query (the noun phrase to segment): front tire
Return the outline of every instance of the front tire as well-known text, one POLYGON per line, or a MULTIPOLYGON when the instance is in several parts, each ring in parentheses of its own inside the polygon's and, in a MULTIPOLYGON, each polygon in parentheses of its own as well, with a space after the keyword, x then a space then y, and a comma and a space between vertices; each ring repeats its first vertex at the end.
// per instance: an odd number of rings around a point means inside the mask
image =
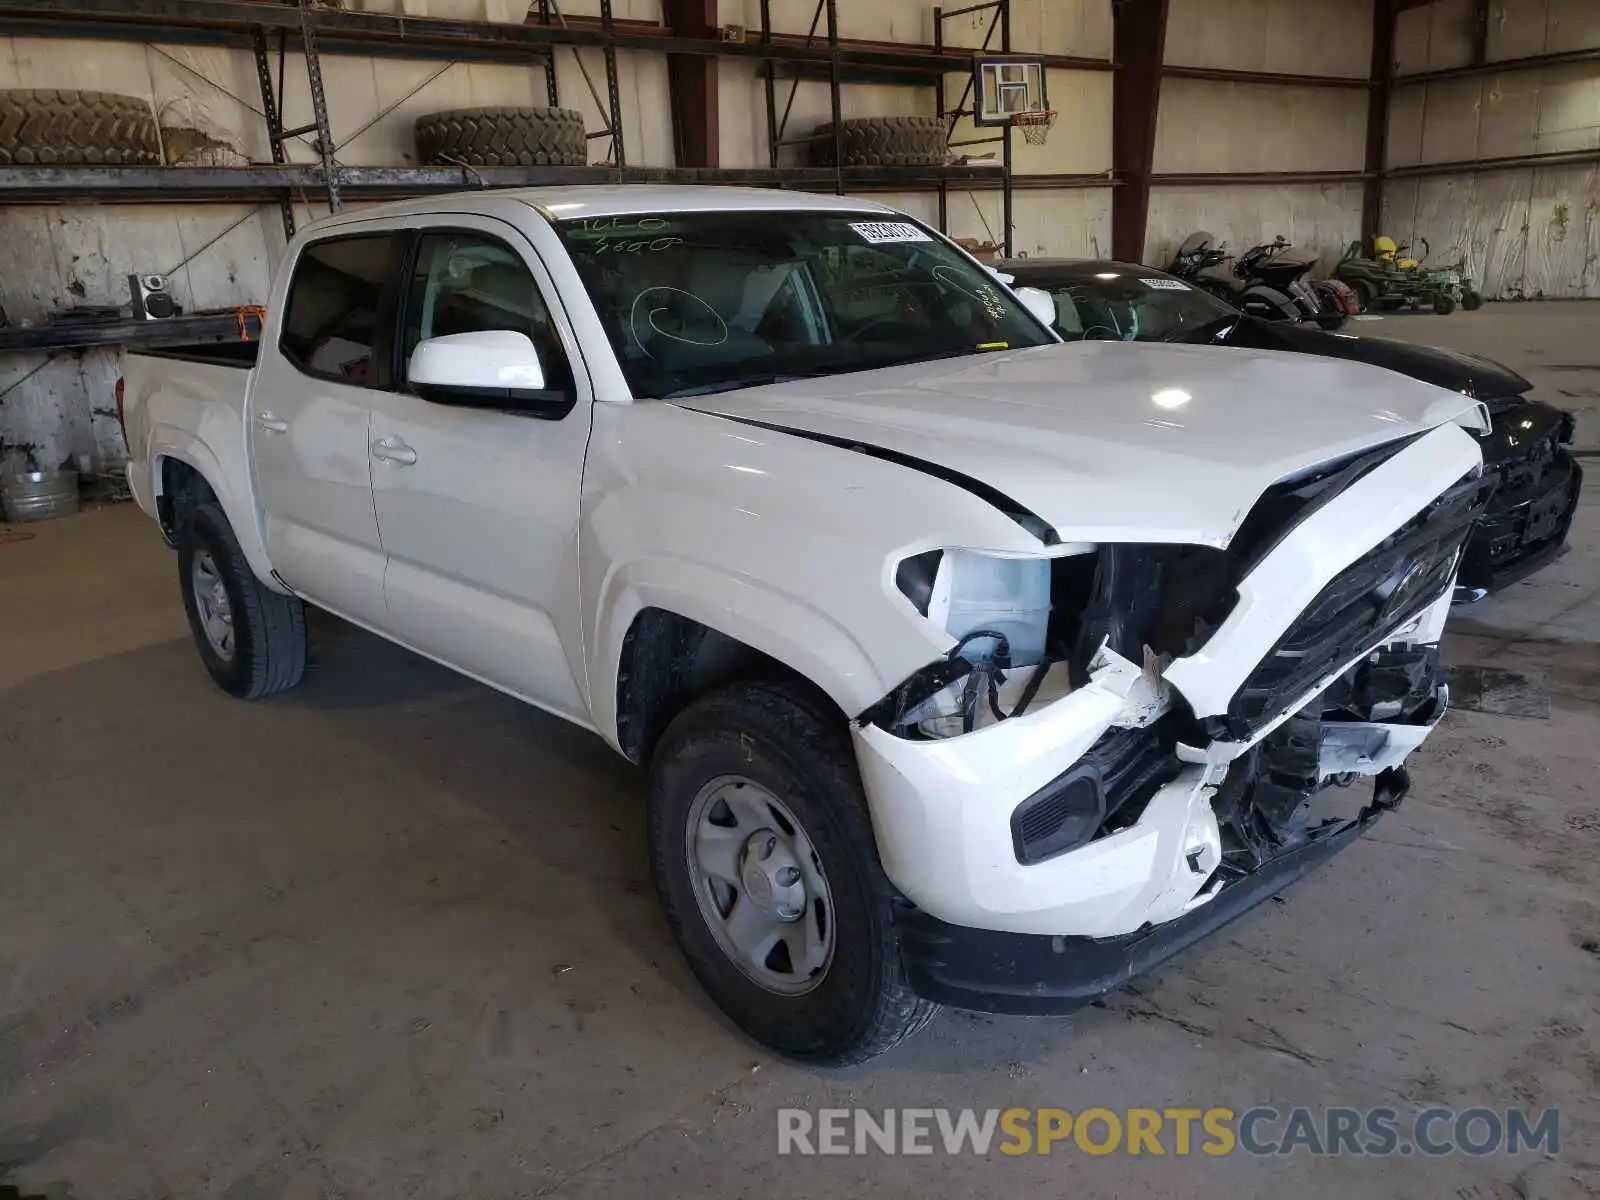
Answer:
POLYGON ((794 686, 744 682, 696 700, 669 725, 652 759, 648 826, 653 875, 668 922, 692 970, 715 1003, 748 1035, 783 1056, 830 1067, 858 1063, 882 1053, 924 1027, 939 1009, 905 984, 892 914, 895 892, 882 872, 861 784, 843 720, 794 686))
POLYGON ((223 511, 215 504, 202 504, 193 511, 179 534, 179 579, 192 634, 205 667, 220 687, 237 698, 255 699, 293 687, 303 676, 306 658, 306 630, 303 604, 299 599, 270 590, 254 575, 223 511))
POLYGON ((1480 293, 1469 289, 1462 294, 1461 305, 1463 309, 1470 312, 1478 310, 1483 305, 1483 299, 1480 293))
POLYGON ((1447 316, 1453 313, 1456 307, 1456 301, 1449 293, 1441 292, 1434 294, 1432 305, 1434 313, 1441 316, 1447 316))

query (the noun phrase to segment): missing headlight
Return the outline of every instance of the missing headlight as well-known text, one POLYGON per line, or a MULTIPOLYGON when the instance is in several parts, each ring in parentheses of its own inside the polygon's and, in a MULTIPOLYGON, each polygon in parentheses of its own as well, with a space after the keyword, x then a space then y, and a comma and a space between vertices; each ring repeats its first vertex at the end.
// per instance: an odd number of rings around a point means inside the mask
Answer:
POLYGON ((859 718, 911 739, 937 739, 960 735, 1041 707, 1086 684, 1102 646, 1126 661, 1159 673, 1161 661, 1198 650, 1234 603, 1226 554, 1210 548, 1180 545, 1084 545, 1078 552, 1050 557, 1005 557, 960 550, 930 551, 902 560, 896 571, 897 586, 928 620, 956 639, 946 656, 912 675, 859 718))

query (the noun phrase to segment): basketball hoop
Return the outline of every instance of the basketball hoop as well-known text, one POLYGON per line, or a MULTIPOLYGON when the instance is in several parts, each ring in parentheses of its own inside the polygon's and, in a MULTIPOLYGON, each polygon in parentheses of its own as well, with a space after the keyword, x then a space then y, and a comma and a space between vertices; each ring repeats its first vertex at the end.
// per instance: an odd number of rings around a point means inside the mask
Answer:
POLYGON ((1020 129, 1027 143, 1035 146, 1045 144, 1058 115, 1057 110, 1041 108, 1012 113, 1010 120, 1013 127, 1020 129))

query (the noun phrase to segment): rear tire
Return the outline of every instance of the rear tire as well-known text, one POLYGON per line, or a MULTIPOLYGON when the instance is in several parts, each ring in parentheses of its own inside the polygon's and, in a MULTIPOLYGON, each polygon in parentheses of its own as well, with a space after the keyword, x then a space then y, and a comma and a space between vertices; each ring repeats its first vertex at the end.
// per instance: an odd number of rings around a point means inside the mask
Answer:
POLYGON ((1376 297, 1376 289, 1367 281, 1358 279, 1350 285, 1356 294, 1358 302, 1358 312, 1365 313, 1371 308, 1376 297))
POLYGON ((1453 313, 1456 307, 1456 300, 1447 293, 1441 292, 1434 295, 1432 301, 1432 308, 1435 313, 1442 316, 1447 316, 1453 313))
POLYGON ((883 874, 845 722, 795 686, 743 682, 695 701, 670 723, 652 759, 648 816, 649 844, 655 885, 672 931, 694 974, 716 1004, 748 1035, 781 1055, 819 1065, 843 1066, 875 1057, 926 1026, 939 1007, 915 994, 905 983, 893 918, 894 890, 883 874), (825 934, 826 953, 815 956, 820 967, 796 969, 786 943, 742 961, 728 947, 742 911, 792 936, 814 919, 825 934), (796 847, 805 874, 789 900, 798 917, 769 916, 777 902, 758 876, 772 849, 766 835, 777 834, 780 854, 796 847), (707 871, 700 839, 707 834, 727 844, 731 872, 707 871), (756 869, 755 888, 744 883, 756 869))
POLYGON ((205 667, 220 687, 240 699, 257 699, 295 686, 304 675, 307 642, 304 607, 300 599, 270 590, 255 576, 221 508, 211 503, 198 506, 178 534, 179 579, 192 634, 205 667))

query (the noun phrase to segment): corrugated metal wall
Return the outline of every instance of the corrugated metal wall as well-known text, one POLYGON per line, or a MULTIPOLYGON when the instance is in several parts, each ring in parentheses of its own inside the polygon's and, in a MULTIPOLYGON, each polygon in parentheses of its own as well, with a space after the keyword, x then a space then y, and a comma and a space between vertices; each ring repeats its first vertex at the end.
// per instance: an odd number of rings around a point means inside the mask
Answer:
MULTIPOLYGON (((1363 165, 1367 93, 1362 89, 1258 84, 1169 77, 1161 85, 1154 169, 1159 174, 1360 170, 1363 165)), ((1176 66, 1366 78, 1370 67, 1372 0, 1171 0, 1163 61, 1176 66)), ((1244 184, 1221 182, 1215 185, 1156 186, 1152 190, 1144 253, 1146 263, 1164 266, 1179 243, 1196 229, 1208 229, 1237 251, 1282 234, 1301 248, 1319 252, 1324 273, 1360 231, 1361 188, 1358 184, 1244 184)))
MULTIPOLYGON (((1389 181, 1384 189, 1384 231, 1417 247, 1426 237, 1437 260, 1463 256, 1487 297, 1600 297, 1600 164, 1587 163, 1389 181)), ((1490 74, 1398 88, 1392 99, 1388 147, 1389 168, 1559 152, 1600 150, 1600 68, 1591 62, 1490 74)), ((1487 42, 1487 62, 1600 47, 1600 3, 1595 0, 1493 0, 1487 42)), ((1402 14, 1397 30, 1396 59, 1401 74, 1461 67, 1472 61, 1472 0, 1440 0, 1402 14)))

